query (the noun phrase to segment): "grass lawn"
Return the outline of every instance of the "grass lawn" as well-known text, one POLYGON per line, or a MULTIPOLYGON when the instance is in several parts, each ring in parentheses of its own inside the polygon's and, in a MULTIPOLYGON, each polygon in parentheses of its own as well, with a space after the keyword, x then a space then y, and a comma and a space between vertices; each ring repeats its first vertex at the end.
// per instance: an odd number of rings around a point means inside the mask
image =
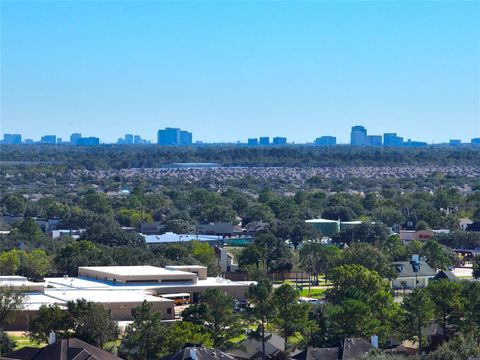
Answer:
POLYGON ((44 346, 48 344, 37 344, 36 342, 32 342, 26 335, 24 336, 10 336, 11 340, 12 338, 16 343, 16 350, 25 347, 32 347, 39 348, 44 346))
POLYGON ((303 288, 300 294, 303 297, 322 298, 324 297, 326 289, 324 288, 312 288, 309 294, 309 291, 308 286, 307 288, 303 288))

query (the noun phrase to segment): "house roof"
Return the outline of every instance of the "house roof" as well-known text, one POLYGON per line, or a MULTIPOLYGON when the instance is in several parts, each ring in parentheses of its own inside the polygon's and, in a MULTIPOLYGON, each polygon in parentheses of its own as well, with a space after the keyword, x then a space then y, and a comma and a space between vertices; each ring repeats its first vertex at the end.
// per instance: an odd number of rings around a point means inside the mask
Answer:
POLYGON ((457 281, 459 280, 455 274, 452 271, 448 270, 441 270, 434 278, 433 280, 437 280, 446 279, 450 281, 457 281))
POLYGON ((344 340, 342 351, 342 360, 355 360, 360 359, 370 351, 373 347, 370 342, 362 338, 348 338, 344 340))
MULTIPOLYGON (((262 352, 262 341, 258 339, 252 337, 248 337, 244 340, 238 344, 238 349, 234 349, 228 352, 236 357, 244 359, 249 359, 253 357, 256 353, 262 352)), ((285 350, 284 343, 284 339, 276 334, 265 334, 270 337, 265 343, 265 352, 267 355, 271 355, 279 351, 281 352, 285 350)))
POLYGON ((333 348, 324 348, 308 347, 307 349, 296 355, 291 357, 296 360, 338 360, 339 356, 339 349, 335 347, 333 348))
POLYGON ((98 348, 76 338, 61 339, 55 343, 46 346, 42 348, 36 348, 26 347, 0 357, 1 360, 72 360, 77 359, 100 360, 121 360, 121 358, 98 348))
POLYGON ((419 264, 418 272, 417 270, 416 272, 412 263, 408 261, 400 261, 392 262, 392 266, 393 266, 397 273, 398 278, 406 277, 425 276, 432 276, 432 277, 436 275, 436 273, 425 261, 421 260, 419 264))
POLYGON ((162 360, 194 360, 192 359, 201 360, 211 360, 220 359, 231 360, 235 359, 234 357, 217 349, 208 349, 204 347, 185 347, 185 348, 173 354, 163 358, 162 360))

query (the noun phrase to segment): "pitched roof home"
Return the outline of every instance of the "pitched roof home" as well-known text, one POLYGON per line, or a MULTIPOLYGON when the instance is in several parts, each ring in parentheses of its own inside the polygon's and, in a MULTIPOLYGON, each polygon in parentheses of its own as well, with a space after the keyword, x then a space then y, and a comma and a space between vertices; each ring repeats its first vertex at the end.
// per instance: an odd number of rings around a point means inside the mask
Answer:
POLYGON ((437 273, 424 261, 420 259, 418 267, 413 263, 409 261, 400 261, 392 262, 392 265, 397 274, 397 278, 392 281, 392 287, 398 289, 410 288, 411 289, 418 287, 426 287, 428 283, 437 273))
POLYGON ((62 339, 54 343, 41 348, 26 347, 2 356, 0 356, 0 360, 75 360, 79 359, 98 360, 122 360, 121 358, 87 343, 76 338, 70 338, 68 339, 62 339))

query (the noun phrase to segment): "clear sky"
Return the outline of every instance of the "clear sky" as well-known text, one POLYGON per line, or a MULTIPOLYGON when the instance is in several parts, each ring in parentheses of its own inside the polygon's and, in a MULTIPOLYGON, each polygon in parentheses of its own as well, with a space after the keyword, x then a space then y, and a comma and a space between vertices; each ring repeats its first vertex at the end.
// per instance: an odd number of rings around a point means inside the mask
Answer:
POLYGON ((26 137, 38 139, 40 135, 53 133, 66 139, 72 132, 99 136, 102 141, 114 141, 125 133, 134 133, 148 139, 155 139, 157 129, 169 126, 180 127, 193 132, 194 140, 217 141, 234 141, 256 136, 287 136, 289 141, 306 142, 322 135, 336 135, 340 143, 348 140, 350 127, 357 124, 366 126, 371 135, 395 131, 406 138, 439 142, 454 138, 470 141, 471 137, 480 137, 480 1, 363 1, 255 2, 67 1, 1 1, 1 133, 20 132, 26 137))

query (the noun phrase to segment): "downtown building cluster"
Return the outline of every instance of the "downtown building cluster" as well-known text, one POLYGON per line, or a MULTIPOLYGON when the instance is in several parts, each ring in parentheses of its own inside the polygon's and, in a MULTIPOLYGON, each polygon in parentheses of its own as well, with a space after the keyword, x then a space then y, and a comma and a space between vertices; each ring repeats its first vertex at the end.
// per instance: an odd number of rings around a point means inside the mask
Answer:
MULTIPOLYGON (((216 145, 236 145, 253 147, 272 146, 283 146, 296 144, 292 142, 288 142, 287 137, 281 136, 276 136, 272 138, 268 136, 253 137, 248 138, 246 142, 238 141, 234 143, 205 143, 199 140, 194 142, 192 132, 172 127, 166 127, 166 128, 158 130, 155 142, 142 138, 140 135, 126 134, 117 140, 116 145, 144 145, 155 144, 166 146, 216 145)), ((364 126, 356 125, 351 128, 349 145, 367 147, 375 146, 398 147, 417 147, 428 146, 427 142, 421 141, 415 141, 410 139, 404 140, 403 136, 399 136, 394 132, 381 134, 368 134, 367 130, 364 126)), ((63 139, 54 135, 47 135, 41 136, 40 140, 26 139, 22 140, 22 134, 9 134, 5 133, 0 143, 9 145, 30 144, 64 145, 95 146, 101 144, 100 138, 92 136, 86 137, 79 133, 74 133, 70 135, 69 141, 63 141, 63 139)), ((338 145, 336 136, 325 135, 315 138, 312 143, 307 143, 302 145, 331 146, 338 145)), ((448 143, 438 144, 443 145, 458 146, 467 144, 474 145, 480 145, 480 138, 472 138, 470 143, 463 143, 458 139, 450 139, 448 143)))

